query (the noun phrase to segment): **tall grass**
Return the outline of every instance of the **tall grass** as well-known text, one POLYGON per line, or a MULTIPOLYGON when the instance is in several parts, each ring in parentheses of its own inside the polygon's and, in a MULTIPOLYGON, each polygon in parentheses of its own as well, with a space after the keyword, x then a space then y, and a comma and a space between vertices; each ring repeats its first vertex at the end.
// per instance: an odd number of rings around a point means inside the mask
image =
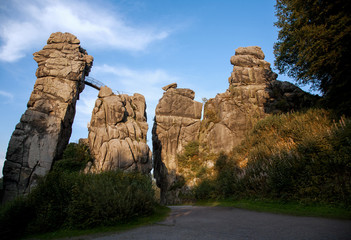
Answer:
POLYGON ((225 197, 246 197, 269 198, 310 202, 320 202, 350 206, 351 200, 351 120, 343 118, 335 122, 331 113, 325 110, 317 109, 311 109, 306 112, 299 112, 270 116, 258 122, 242 143, 229 154, 220 156, 217 160, 216 167, 217 175, 210 185, 207 178, 194 190, 198 197, 206 195, 202 184, 209 186, 207 194, 225 197))

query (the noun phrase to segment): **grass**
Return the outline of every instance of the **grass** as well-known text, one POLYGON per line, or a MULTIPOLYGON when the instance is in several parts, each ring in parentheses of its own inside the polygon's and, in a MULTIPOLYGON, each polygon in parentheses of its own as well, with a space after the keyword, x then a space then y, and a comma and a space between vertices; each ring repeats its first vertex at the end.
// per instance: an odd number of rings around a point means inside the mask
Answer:
POLYGON ((24 239, 57 239, 62 238, 83 236, 90 235, 100 236, 109 235, 109 234, 128 230, 147 225, 153 224, 157 222, 161 221, 167 217, 171 210, 167 207, 162 206, 158 206, 153 214, 148 216, 139 217, 135 218, 128 222, 122 223, 115 226, 105 226, 84 230, 75 230, 65 229, 43 234, 37 235, 33 235, 25 236, 24 239))
POLYGON ((272 213, 292 215, 297 216, 320 217, 328 218, 345 219, 351 219, 351 209, 346 209, 340 206, 336 206, 319 204, 305 204, 294 202, 286 202, 271 200, 255 200, 249 199, 231 200, 228 199, 224 200, 197 201, 195 205, 204 206, 211 206, 232 207, 262 212, 268 212, 272 213))

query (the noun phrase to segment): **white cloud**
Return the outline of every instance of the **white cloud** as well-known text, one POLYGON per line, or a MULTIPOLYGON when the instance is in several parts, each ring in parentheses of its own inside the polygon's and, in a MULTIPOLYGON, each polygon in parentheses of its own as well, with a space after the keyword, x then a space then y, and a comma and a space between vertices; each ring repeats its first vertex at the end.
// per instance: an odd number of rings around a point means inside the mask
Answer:
POLYGON ((4 91, 0 90, 0 96, 7 98, 8 101, 12 101, 14 99, 14 95, 11 93, 4 91))
POLYGON ((11 62, 15 61, 23 57, 28 52, 33 51, 29 48, 40 48, 52 32, 70 32, 77 36, 84 44, 85 47, 92 47, 109 48, 132 51, 139 51, 143 50, 152 42, 168 37, 170 31, 156 29, 151 27, 139 26, 134 26, 126 22, 119 12, 114 12, 103 5, 92 2, 87 2, 83 3, 76 0, 51 1, 47 0, 36 0, 32 1, 22 0, 16 0, 12 1, 6 1, 6 4, 12 4, 8 7, 0 10, 6 14, 1 14, 0 38, 2 43, 0 47, 0 60, 11 62))

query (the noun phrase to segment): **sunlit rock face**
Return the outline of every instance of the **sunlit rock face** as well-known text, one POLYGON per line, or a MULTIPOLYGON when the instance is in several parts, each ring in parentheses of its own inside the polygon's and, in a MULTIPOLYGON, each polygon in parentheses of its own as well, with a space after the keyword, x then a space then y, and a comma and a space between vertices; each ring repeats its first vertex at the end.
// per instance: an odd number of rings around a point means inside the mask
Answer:
MULTIPOLYGON (((180 168, 177 155, 183 154, 185 145, 193 141, 198 141, 201 156, 209 155, 213 156, 222 152, 228 153, 243 140, 245 136, 255 123, 269 114, 285 112, 311 106, 316 102, 316 97, 306 93, 291 83, 276 80, 277 76, 271 69, 270 63, 264 60, 265 56, 260 47, 253 46, 251 47, 241 47, 236 50, 235 55, 231 57, 231 62, 234 66, 230 77, 228 90, 207 101, 204 108, 203 120, 201 116, 202 104, 193 100, 196 93, 189 89, 178 89, 175 83, 163 87, 164 93, 156 108, 156 114, 152 133, 153 138, 154 175, 161 190, 161 203, 168 204, 181 203, 180 194, 186 195, 196 182, 196 178, 189 179, 189 176, 197 176, 188 168, 184 169, 180 168)), ((213 168, 214 162, 201 159, 205 162, 199 164, 203 167, 213 168)))
POLYGON ((96 173, 104 171, 114 170, 133 171, 138 171, 146 174, 150 172, 152 167, 152 154, 146 142, 148 126, 146 116, 146 105, 144 96, 136 93, 131 97, 125 94, 119 95, 115 95, 109 87, 102 87, 96 100, 89 126, 89 132, 88 141, 91 153, 94 159, 94 163, 88 163, 85 172, 92 172, 96 173))
POLYGON ((14 198, 14 197, 28 193, 36 184, 38 178, 47 174, 50 170, 55 160, 61 157, 62 153, 68 142, 71 134, 73 121, 75 114, 76 102, 79 97, 80 92, 84 89, 84 79, 90 71, 93 61, 93 57, 87 54, 85 50, 80 47, 80 41, 73 35, 69 33, 62 33, 59 32, 51 34, 46 46, 41 50, 33 54, 38 66, 36 73, 37 78, 25 112, 22 116, 14 131, 10 140, 3 170, 4 180, 4 191, 3 203, 14 198))
POLYGON ((195 94, 193 90, 177 88, 177 84, 174 83, 166 86, 162 89, 165 91, 156 108, 153 130, 152 131, 153 152, 154 164, 154 176, 158 185, 161 190, 161 203, 166 204, 179 203, 179 198, 178 197, 179 191, 171 190, 172 186, 177 180, 179 174, 177 155, 183 151, 185 145, 194 140, 198 140, 201 120, 202 103, 194 101, 195 94))
POLYGON ((227 91, 216 96, 215 98, 209 99, 204 108, 204 118, 201 126, 200 141, 204 147, 204 151, 215 153, 223 151, 228 153, 242 141, 247 131, 251 129, 256 122, 269 114, 275 113, 286 112, 293 110, 298 110, 302 108, 311 106, 316 102, 317 97, 310 95, 291 83, 276 80, 277 74, 272 71, 270 67, 270 63, 264 60, 265 56, 260 47, 254 46, 249 47, 241 47, 236 50, 235 55, 231 57, 230 62, 234 65, 233 70, 229 79, 229 87, 227 91))

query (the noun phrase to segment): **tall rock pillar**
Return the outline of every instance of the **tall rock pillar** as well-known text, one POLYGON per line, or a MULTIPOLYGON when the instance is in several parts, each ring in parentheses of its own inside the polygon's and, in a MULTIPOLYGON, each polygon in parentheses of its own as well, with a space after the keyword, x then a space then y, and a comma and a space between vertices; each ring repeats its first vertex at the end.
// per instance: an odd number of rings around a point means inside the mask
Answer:
POLYGON ((79 97, 80 92, 84 89, 84 79, 88 74, 93 62, 93 57, 88 55, 86 51, 80 47, 80 41, 73 35, 69 33, 62 33, 59 32, 51 34, 46 46, 38 52, 34 53, 34 59, 38 64, 38 68, 36 72, 37 79, 25 111, 15 129, 10 140, 6 155, 6 159, 3 170, 4 180, 4 193, 3 202, 9 201, 15 197, 30 192, 31 188, 35 186, 38 178, 47 174, 50 170, 54 161, 61 157, 62 153, 68 142, 71 135, 73 119, 74 119, 76 102, 79 97))
POLYGON ((171 204, 180 202, 178 197, 179 191, 175 190, 174 185, 178 181, 179 173, 177 154, 180 154, 189 142, 198 140, 198 137, 200 128, 202 108, 202 103, 195 101, 194 102, 195 92, 189 89, 178 89, 176 84, 170 84, 162 89, 166 91, 156 107, 156 111, 154 124, 152 132, 154 167, 154 175, 158 186, 161 190, 161 203, 166 204, 171 204))
POLYGON ((244 138, 246 133, 253 127, 255 123, 269 114, 276 113, 286 112, 299 109, 310 106, 316 101, 316 97, 310 95, 291 83, 277 80, 277 74, 271 70, 270 63, 264 60, 265 56, 260 47, 256 46, 240 47, 236 49, 235 55, 231 57, 230 61, 233 66, 233 70, 229 79, 229 87, 227 91, 223 93, 217 94, 215 98, 209 99, 204 108, 204 117, 202 123, 200 134, 200 140, 205 152, 217 153, 224 152, 229 153, 235 146, 239 145, 244 138))
POLYGON ((152 165, 152 154, 146 142, 148 127, 146 115, 146 105, 144 96, 136 92, 132 97, 125 94, 119 95, 115 95, 109 87, 101 87, 98 97, 95 103, 89 127, 89 134, 88 141, 91 152, 94 158, 94 163, 89 162, 85 170, 87 172, 100 172, 120 169, 124 171, 138 171, 147 174, 151 171, 152 165))

